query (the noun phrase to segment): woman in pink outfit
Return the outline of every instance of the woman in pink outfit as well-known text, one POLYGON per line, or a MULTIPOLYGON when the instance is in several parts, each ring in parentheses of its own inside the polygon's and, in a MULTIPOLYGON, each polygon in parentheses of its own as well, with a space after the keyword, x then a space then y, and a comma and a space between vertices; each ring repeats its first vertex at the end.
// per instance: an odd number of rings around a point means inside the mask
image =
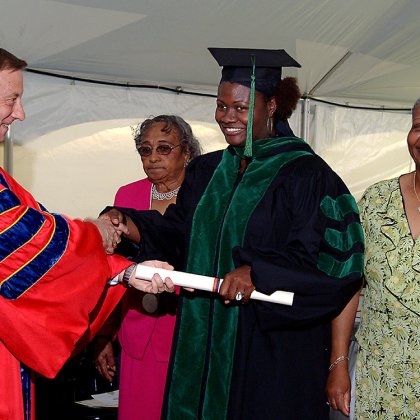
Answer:
MULTIPOLYGON (((153 295, 129 289, 123 299, 121 309, 110 318, 107 326, 103 331, 104 335, 96 341, 98 355, 96 359, 97 367, 102 376, 112 382, 116 368, 110 335, 117 331, 119 326, 118 336, 121 346, 121 355, 118 420, 133 420, 137 419, 154 420, 160 419, 161 409, 175 321, 176 296, 165 292, 159 300, 153 295)), ((193 134, 190 126, 181 118, 177 116, 160 115, 146 120, 135 129, 134 136, 137 150, 140 155, 147 178, 120 187, 116 194, 114 205, 142 210, 156 210, 163 213, 170 204, 175 203, 178 191, 184 178, 185 168, 190 160, 201 153, 200 146, 193 134)))

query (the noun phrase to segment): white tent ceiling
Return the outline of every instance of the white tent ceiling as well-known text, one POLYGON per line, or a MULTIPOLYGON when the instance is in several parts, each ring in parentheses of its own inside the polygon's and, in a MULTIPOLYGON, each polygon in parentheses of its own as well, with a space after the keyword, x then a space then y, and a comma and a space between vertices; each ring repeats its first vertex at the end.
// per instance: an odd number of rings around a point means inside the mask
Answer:
POLYGON ((302 91, 317 98, 350 103, 366 103, 379 106, 408 107, 420 94, 420 55, 419 50, 420 28, 420 2, 415 0, 161 0, 1 0, 0 43, 18 55, 26 58, 30 68, 104 80, 158 85, 175 88, 209 90, 213 92, 219 78, 218 67, 206 49, 211 46, 285 49, 303 65, 297 74, 302 91), (347 58, 324 83, 317 85, 343 57, 347 58))
MULTIPOLYGON (((150 115, 165 113, 179 114, 191 123, 206 151, 223 146, 223 139, 214 121, 214 96, 221 70, 207 51, 208 47, 284 48, 302 65, 302 69, 286 69, 284 74, 297 76, 303 95, 313 99, 309 108, 310 130, 305 138, 343 178, 357 198, 371 182, 400 173, 411 167, 404 140, 411 120, 408 113, 362 111, 323 104, 320 100, 336 104, 389 109, 409 109, 420 94, 420 0, 61 0, 0 0, 0 45, 28 62, 30 70, 73 78, 69 80, 41 74, 26 73, 24 99, 27 121, 13 125, 13 136, 15 140, 14 175, 48 208, 75 216, 93 215, 111 202, 117 186, 140 178, 139 161, 135 154, 129 128, 150 115), (117 86, 87 82, 80 79, 121 84, 117 86), (134 86, 147 84, 148 88, 138 88, 134 86)), ((300 134, 301 114, 299 108, 290 122, 296 133, 300 134)))

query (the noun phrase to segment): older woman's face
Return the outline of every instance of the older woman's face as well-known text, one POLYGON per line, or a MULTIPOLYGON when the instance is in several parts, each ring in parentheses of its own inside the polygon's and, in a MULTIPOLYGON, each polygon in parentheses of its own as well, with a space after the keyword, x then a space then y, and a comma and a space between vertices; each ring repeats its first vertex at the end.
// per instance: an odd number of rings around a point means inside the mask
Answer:
MULTIPOLYGON (((228 144, 236 146, 241 146, 245 145, 249 106, 250 88, 237 83, 223 82, 219 85, 217 103, 215 114, 215 118, 228 144)), ((253 136, 253 140, 257 140, 269 137, 270 133, 268 132, 267 123, 269 117, 273 115, 276 107, 275 100, 271 99, 267 102, 262 93, 256 91, 254 105, 253 136)))
POLYGON ((416 166, 420 166, 420 104, 415 110, 412 122, 412 126, 409 132, 407 137, 408 147, 410 154, 415 162, 416 166))
POLYGON ((177 180, 181 177, 185 167, 185 164, 188 160, 188 155, 181 146, 175 148, 167 155, 162 155, 157 152, 156 148, 161 145, 177 146, 181 144, 181 140, 179 136, 178 130, 174 128, 169 132, 161 131, 167 125, 163 122, 159 122, 154 124, 144 133, 141 146, 146 146, 152 148, 152 152, 149 156, 141 157, 145 173, 151 182, 155 183, 165 183, 177 180))

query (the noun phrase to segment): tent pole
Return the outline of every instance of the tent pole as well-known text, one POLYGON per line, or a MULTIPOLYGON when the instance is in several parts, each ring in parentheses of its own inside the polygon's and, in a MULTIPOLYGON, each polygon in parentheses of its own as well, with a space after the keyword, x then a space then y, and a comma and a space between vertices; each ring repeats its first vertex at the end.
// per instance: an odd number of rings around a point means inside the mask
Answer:
POLYGON ((301 110, 301 118, 300 137, 309 143, 308 133, 309 131, 309 118, 308 118, 310 110, 310 101, 308 97, 304 96, 301 110))
POLYGON ((338 69, 338 68, 344 64, 344 62, 348 60, 352 54, 353 53, 349 51, 328 71, 309 92, 307 95, 310 97, 314 96, 316 91, 328 80, 331 75, 335 73, 338 69))
POLYGON ((8 130, 5 136, 4 151, 4 167, 5 171, 11 175, 13 175, 13 141, 11 133, 11 126, 9 126, 8 130))
POLYGON ((329 79, 331 75, 335 73, 340 66, 341 66, 351 57, 352 53, 348 50, 344 55, 310 90, 310 91, 302 96, 303 101, 302 108, 301 131, 301 138, 310 144, 309 133, 309 124, 310 102, 309 98, 314 97, 317 90, 329 79))

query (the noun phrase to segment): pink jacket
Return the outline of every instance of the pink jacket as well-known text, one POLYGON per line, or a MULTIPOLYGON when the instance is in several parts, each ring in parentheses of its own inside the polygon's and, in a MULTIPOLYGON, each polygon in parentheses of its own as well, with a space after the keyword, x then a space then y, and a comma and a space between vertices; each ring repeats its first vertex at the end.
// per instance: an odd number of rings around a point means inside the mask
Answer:
MULTIPOLYGON (((171 315, 167 315, 156 317, 141 313, 138 309, 138 303, 141 297, 140 291, 132 290, 128 290, 123 299, 123 315, 122 324, 118 335, 121 346, 126 353, 135 359, 142 360, 145 352, 150 343, 153 347, 155 356, 157 361, 162 362, 168 362, 170 354, 173 333, 176 317, 171 315)), ((126 207, 141 210, 146 210, 150 209, 151 199, 151 189, 152 183, 147 179, 143 179, 124 186, 120 187, 116 194, 115 198, 114 205, 121 207, 126 207)))

